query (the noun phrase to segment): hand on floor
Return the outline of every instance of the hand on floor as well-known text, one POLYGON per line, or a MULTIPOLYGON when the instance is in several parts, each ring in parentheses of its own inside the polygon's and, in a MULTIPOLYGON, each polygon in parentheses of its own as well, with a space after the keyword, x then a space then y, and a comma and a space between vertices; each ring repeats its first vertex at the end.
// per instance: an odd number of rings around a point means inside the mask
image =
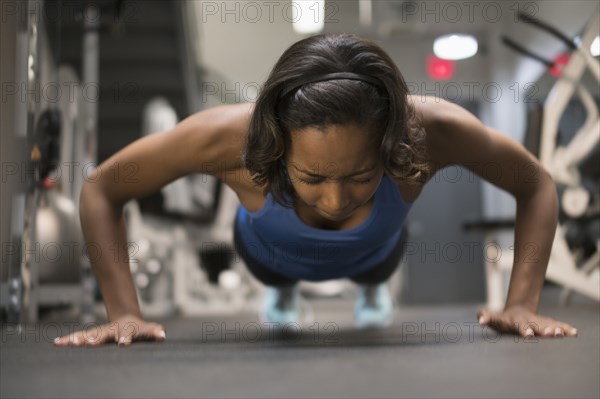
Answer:
POLYGON ((165 329, 162 325, 152 322, 145 321, 135 316, 127 315, 102 325, 98 325, 58 338, 54 341, 55 346, 89 346, 94 347, 102 344, 115 342, 120 346, 127 346, 136 341, 156 341, 161 342, 166 339, 165 329))
POLYGON ((571 325, 546 317, 537 314, 521 306, 513 306, 500 312, 491 312, 483 309, 479 311, 477 317, 480 325, 484 326, 488 326, 501 333, 515 333, 520 335, 525 338, 530 338, 534 336, 551 337, 577 336, 577 330, 571 325))

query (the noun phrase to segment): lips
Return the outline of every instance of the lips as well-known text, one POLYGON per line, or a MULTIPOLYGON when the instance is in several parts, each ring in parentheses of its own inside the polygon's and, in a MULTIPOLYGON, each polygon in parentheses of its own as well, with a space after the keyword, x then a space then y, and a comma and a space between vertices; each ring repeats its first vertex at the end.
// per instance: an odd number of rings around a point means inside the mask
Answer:
POLYGON ((327 217, 337 221, 342 220, 346 218, 352 214, 352 212, 357 208, 354 208, 349 211, 344 211, 337 214, 331 214, 327 212, 320 210, 319 210, 323 215, 327 216, 327 217))

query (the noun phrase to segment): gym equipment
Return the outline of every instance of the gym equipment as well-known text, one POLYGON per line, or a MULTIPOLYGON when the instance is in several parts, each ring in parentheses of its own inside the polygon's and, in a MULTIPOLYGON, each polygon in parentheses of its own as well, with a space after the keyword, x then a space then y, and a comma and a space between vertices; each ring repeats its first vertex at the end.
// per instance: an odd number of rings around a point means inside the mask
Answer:
MULTIPOLYGON (((600 196, 596 195, 594 202, 590 202, 591 196, 587 188, 583 185, 579 167, 583 160, 593 151, 600 140, 600 119, 598 115, 598 107, 589 91, 579 83, 586 69, 590 71, 596 82, 600 83, 600 63, 591 54, 589 49, 599 30, 598 21, 600 10, 596 10, 584 28, 579 44, 570 39, 549 25, 530 17, 523 16, 524 21, 545 30, 561 40, 571 49, 570 61, 561 69, 561 76, 552 88, 544 105, 539 158, 559 185, 565 185, 561 200, 561 207, 570 218, 598 218, 599 214, 600 196), (574 93, 579 96, 587 113, 586 121, 566 146, 556 146, 559 120, 574 93)), ((564 220, 558 227, 548 268, 547 277, 571 289, 600 301, 600 237, 596 236, 596 251, 586 259, 579 259, 571 251, 567 244, 564 220)), ((564 303, 568 297, 568 290, 562 294, 564 303)))
MULTIPOLYGON (((91 313, 92 291, 89 269, 85 270, 84 242, 79 221, 78 207, 79 191, 84 179, 76 166, 74 170, 66 170, 69 165, 81 165, 82 161, 81 153, 75 146, 83 144, 77 134, 77 128, 80 124, 79 96, 76 90, 71 94, 76 97, 61 96, 58 109, 49 108, 42 112, 36 123, 34 138, 31 154, 31 160, 35 173, 30 182, 31 200, 26 232, 22 245, 26 248, 21 275, 24 287, 23 301, 27 308, 26 317, 29 322, 37 321, 39 306, 48 305, 68 304, 76 306, 83 320, 93 320, 91 313)), ((59 87, 67 83, 78 88, 78 80, 73 70, 67 67, 60 67, 57 74, 59 87)))
MULTIPOLYGON (((259 283, 252 280, 242 263, 238 261, 233 248, 233 219, 238 202, 235 193, 225 185, 220 185, 215 177, 204 175, 187 175, 161 188, 164 208, 162 212, 143 212, 139 201, 131 200, 125 206, 128 240, 130 244, 130 266, 143 314, 157 317, 173 314, 178 311, 185 315, 226 314, 245 310, 258 300, 259 283)), ((177 124, 177 114, 164 97, 157 97, 150 100, 144 108, 143 134, 147 135, 171 129, 177 124)))
MULTIPOLYGON (((181 178, 161 188, 164 211, 171 214, 177 214, 187 217, 197 217, 209 221, 217 207, 219 196, 219 182, 214 176, 193 174, 181 178)), ((146 136, 157 132, 166 131, 172 128, 177 124, 178 120, 175 110, 164 97, 154 97, 145 105, 143 113, 142 134, 146 136)))
MULTIPOLYGON (((502 38, 503 42, 515 50, 560 71, 560 76, 553 86, 542 107, 533 110, 527 134, 538 133, 538 137, 526 137, 526 144, 531 152, 539 158, 542 164, 551 174, 559 188, 561 213, 546 274, 546 278, 565 287, 561 296, 561 303, 567 303, 573 290, 600 302, 600 239, 597 222, 600 214, 600 195, 597 191, 597 181, 592 185, 596 187, 591 190, 582 177, 581 165, 595 149, 600 139, 600 120, 597 106, 591 94, 580 82, 584 72, 588 69, 596 81, 600 83, 600 63, 591 54, 589 49, 599 30, 600 9, 597 9, 585 26, 579 42, 572 40, 550 25, 524 14, 520 14, 520 20, 541 29, 558 38, 571 50, 568 62, 562 67, 522 47, 507 37, 502 38), (578 96, 586 110, 587 118, 567 145, 560 145, 557 141, 559 121, 574 93, 578 96), (568 242, 573 243, 573 230, 575 225, 580 232, 574 235, 584 234, 594 241, 592 253, 583 253, 568 242)), ((504 306, 507 290, 507 274, 512 268, 512 251, 508 250, 499 262, 486 261, 487 287, 487 304, 489 308, 499 310, 504 306)), ((514 228, 514 221, 489 221, 482 223, 466 223, 465 229, 486 231, 486 242, 498 242, 499 230, 514 228)))
MULTIPOLYGON (((61 58, 62 24, 60 2, 31 1, 18 11, 25 22, 26 30, 19 33, 24 41, 17 44, 27 49, 23 57, 18 57, 15 68, 21 71, 23 87, 34 94, 27 96, 27 102, 16 101, 17 118, 26 134, 27 159, 23 162, 26 190, 20 201, 13 199, 12 208, 15 216, 11 223, 11 230, 17 231, 22 224, 22 235, 11 234, 11 243, 20 248, 11 259, 8 275, 8 296, 6 300, 8 321, 14 323, 37 322, 40 305, 74 304, 83 322, 94 320, 91 312, 94 283, 85 254, 78 213, 79 195, 84 179, 85 163, 96 161, 95 148, 96 101, 82 101, 81 86, 77 75, 71 67, 59 66, 61 58), (60 92, 54 93, 52 87, 60 92)), ((83 18, 86 26, 83 50, 84 80, 97 86, 97 38, 98 18, 83 18), (96 35, 96 41, 87 39, 96 35)), ((96 7, 97 3, 80 3, 80 10, 89 6, 96 7)))
POLYGON ((61 114, 59 110, 55 108, 48 108, 42 112, 37 121, 33 138, 34 142, 31 154, 31 160, 33 164, 35 172, 40 175, 35 176, 37 182, 44 180, 57 165, 59 166, 59 146, 61 127, 61 114))
POLYGON ((203 263, 201 254, 213 249, 212 254, 230 254, 226 258, 234 258, 233 246, 225 242, 216 241, 211 232, 211 226, 199 225, 192 221, 175 221, 158 215, 142 214, 137 201, 131 200, 126 204, 124 209, 130 246, 130 265, 141 308, 142 314, 156 317, 171 315, 177 312, 187 316, 197 316, 211 314, 230 314, 242 311, 250 311, 257 306, 260 288, 260 284, 252 279, 242 262, 234 259, 212 278, 210 274, 215 268, 210 269, 203 263))
POLYGON ((47 178, 45 188, 40 197, 40 201, 37 208, 35 236, 36 253, 30 261, 33 267, 34 262, 38 269, 39 283, 79 283, 81 275, 80 264, 82 238, 77 209, 74 203, 66 196, 57 191, 52 183, 47 178))

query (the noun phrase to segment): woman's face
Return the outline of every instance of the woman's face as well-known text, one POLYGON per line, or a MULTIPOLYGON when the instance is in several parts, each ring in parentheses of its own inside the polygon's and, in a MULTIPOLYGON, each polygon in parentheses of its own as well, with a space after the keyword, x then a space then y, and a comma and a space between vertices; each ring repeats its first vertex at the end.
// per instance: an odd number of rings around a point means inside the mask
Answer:
POLYGON ((324 218, 334 221, 341 221, 347 219, 358 208, 368 202, 378 188, 384 173, 378 157, 379 145, 366 130, 355 125, 330 125, 324 129, 308 128, 293 131, 291 135, 292 141, 286 164, 288 174, 299 199, 312 208, 324 218))

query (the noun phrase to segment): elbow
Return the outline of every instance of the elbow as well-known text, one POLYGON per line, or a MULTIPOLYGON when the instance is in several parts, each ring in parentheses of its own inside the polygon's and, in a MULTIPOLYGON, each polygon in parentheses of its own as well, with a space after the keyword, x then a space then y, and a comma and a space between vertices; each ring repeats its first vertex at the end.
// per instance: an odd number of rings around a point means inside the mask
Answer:
POLYGON ((557 187, 551 175, 544 168, 540 168, 536 179, 525 185, 523 187, 518 193, 515 193, 515 198, 517 202, 527 206, 531 206, 536 209, 544 210, 547 215, 552 215, 552 220, 557 223, 559 215, 559 200, 557 191, 557 187))
POLYGON ((556 217, 558 220, 559 206, 559 201, 557 189, 557 185, 548 171, 543 167, 541 167, 541 179, 540 177, 541 185, 541 190, 544 196, 547 200, 549 205, 554 211, 556 217))
POLYGON ((94 205, 92 204, 93 200, 97 199, 99 195, 96 185, 93 182, 87 181, 82 185, 79 196, 79 212, 80 220, 83 220, 88 212, 94 208, 94 205))
POLYGON ((80 191, 79 202, 79 213, 80 219, 83 223, 84 218, 89 217, 89 216, 108 209, 112 215, 119 215, 123 208, 123 206, 112 201, 110 199, 102 189, 98 182, 90 180, 84 183, 80 191))
POLYGON ((517 185, 512 193, 514 197, 517 201, 544 200, 545 202, 558 210, 558 201, 557 186, 549 172, 540 165, 535 174, 533 173, 529 174, 529 176, 524 176, 519 180, 517 185))

